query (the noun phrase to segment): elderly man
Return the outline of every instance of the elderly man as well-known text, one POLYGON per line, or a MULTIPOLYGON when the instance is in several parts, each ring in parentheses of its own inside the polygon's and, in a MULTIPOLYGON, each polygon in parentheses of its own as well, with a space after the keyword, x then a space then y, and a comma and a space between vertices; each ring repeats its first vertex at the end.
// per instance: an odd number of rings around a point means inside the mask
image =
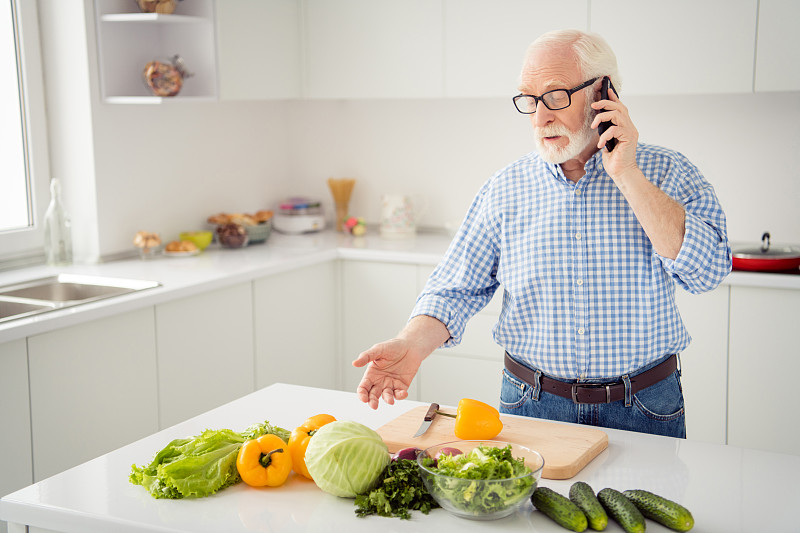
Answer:
MULTIPOLYGON (((434 349, 459 343, 467 321, 489 302, 498 285, 504 287, 503 308, 492 335, 506 351, 500 402, 501 412, 680 437, 685 437, 684 408, 677 357, 690 341, 674 299, 675 284, 693 293, 711 290, 729 273, 731 264, 725 217, 711 186, 692 163, 675 151, 638 142, 638 132, 613 87, 604 100, 600 97, 604 76, 621 88, 614 52, 600 36, 570 30, 547 33, 532 43, 525 55, 515 107, 532 121, 536 150, 496 173, 478 192, 458 233, 418 299, 410 320, 396 338, 379 343, 360 354, 352 365, 367 368, 357 391, 360 399, 376 409, 381 398, 388 403, 404 398, 421 363, 434 349), (611 126, 598 136, 599 124, 610 121, 611 126), (614 138, 616 144, 610 152, 606 143, 614 138)), ((463 383, 464 395, 469 396, 470 383, 463 383)))

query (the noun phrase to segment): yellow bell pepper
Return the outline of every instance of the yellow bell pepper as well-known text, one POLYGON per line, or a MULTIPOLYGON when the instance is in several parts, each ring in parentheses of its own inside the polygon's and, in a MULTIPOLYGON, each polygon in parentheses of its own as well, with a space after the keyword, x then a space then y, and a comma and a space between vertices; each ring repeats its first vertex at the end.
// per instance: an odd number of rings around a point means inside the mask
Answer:
POLYGON ((456 415, 435 411, 439 414, 444 415, 455 419, 454 435, 461 440, 490 440, 497 436, 503 429, 503 424, 499 417, 499 413, 497 409, 483 402, 477 400, 464 398, 459 401, 456 415))
POLYGON ((309 443, 315 432, 321 427, 336 420, 332 415, 326 414, 319 414, 309 418, 300 426, 293 431, 288 442, 288 448, 292 458, 294 471, 309 479, 313 479, 308 470, 305 463, 305 454, 309 443))
POLYGON ((243 444, 237 457, 237 469, 242 479, 246 484, 256 487, 270 486, 275 487, 283 485, 292 469, 292 458, 286 449, 287 445, 281 438, 273 434, 266 434, 255 439, 247 441, 243 444))

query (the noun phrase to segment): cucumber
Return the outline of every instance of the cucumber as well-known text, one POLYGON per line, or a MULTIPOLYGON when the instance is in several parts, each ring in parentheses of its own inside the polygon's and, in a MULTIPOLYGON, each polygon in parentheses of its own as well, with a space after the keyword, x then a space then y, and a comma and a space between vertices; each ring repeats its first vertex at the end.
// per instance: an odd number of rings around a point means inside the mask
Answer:
POLYGON ((607 527, 608 521, 607 513, 598 500, 591 486, 584 482, 578 481, 571 486, 569 492, 569 499, 581 509, 587 518, 588 526, 592 529, 598 531, 602 531, 607 527))
POLYGON ((586 517, 577 505, 564 496, 546 487, 537 487, 531 497, 531 501, 535 508, 542 512, 561 526, 572 531, 579 532, 585 531, 588 525, 586 517))
POLYGON ((660 523, 674 530, 684 532, 691 530, 694 524, 694 520, 692 515, 689 510, 677 503, 647 491, 643 490, 627 490, 622 493, 626 497, 638 508, 644 516, 660 523))
POLYGON ((597 494, 597 498, 611 517, 615 519, 626 532, 631 533, 644 533, 646 529, 645 518, 636 506, 625 496, 621 493, 611 488, 604 488, 597 494))

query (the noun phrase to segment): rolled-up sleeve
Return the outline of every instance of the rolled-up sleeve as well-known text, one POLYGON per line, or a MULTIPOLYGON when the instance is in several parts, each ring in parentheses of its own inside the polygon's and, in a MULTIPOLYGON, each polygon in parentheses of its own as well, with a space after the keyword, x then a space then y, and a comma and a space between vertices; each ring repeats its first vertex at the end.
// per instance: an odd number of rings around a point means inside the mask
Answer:
POLYGON ((498 286, 496 278, 498 259, 498 247, 492 234, 494 230, 487 224, 486 185, 476 196, 462 224, 450 245, 444 257, 429 278, 422 292, 418 297, 411 316, 426 315, 436 318, 446 326, 450 334, 450 338, 443 346, 452 346, 461 342, 466 325, 470 318, 488 304, 498 286))
POLYGON ((731 271, 731 252, 728 240, 725 215, 712 186, 706 182, 693 166, 688 168, 682 166, 681 171, 695 174, 682 183, 695 184, 701 183, 701 186, 677 196, 685 210, 685 229, 683 243, 675 260, 659 256, 667 273, 675 280, 677 284, 689 292, 696 294, 709 291, 717 287, 731 271))

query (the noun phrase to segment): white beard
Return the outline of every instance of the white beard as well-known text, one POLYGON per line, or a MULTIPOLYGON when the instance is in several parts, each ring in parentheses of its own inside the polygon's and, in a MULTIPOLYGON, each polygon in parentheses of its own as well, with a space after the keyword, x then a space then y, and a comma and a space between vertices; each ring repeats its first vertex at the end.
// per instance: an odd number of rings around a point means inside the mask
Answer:
POLYGON ((560 164, 575 158, 592 142, 596 142, 597 132, 591 128, 594 115, 590 106, 591 102, 587 101, 584 122, 579 130, 574 132, 569 130, 565 125, 555 124, 534 128, 534 137, 537 150, 541 158, 548 163, 560 164), (568 138, 568 144, 562 147, 550 146, 543 142, 544 137, 561 136, 568 138))

